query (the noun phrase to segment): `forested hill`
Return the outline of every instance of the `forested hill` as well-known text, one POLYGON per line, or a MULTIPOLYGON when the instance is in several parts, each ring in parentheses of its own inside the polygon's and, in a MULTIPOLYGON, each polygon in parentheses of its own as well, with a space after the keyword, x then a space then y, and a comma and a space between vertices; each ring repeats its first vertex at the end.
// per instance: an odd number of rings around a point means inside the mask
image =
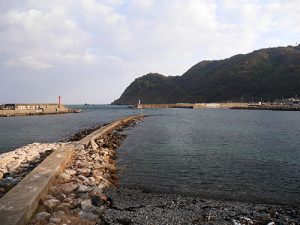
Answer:
POLYGON ((125 90, 119 99, 115 100, 112 104, 136 104, 140 98, 142 103, 171 103, 186 102, 190 103, 201 102, 243 101, 245 101, 265 99, 273 100, 278 98, 300 96, 300 45, 293 47, 294 46, 271 48, 258 50, 248 54, 240 54, 223 60, 203 61, 193 66, 181 76, 165 76, 155 73, 151 73, 135 79, 125 90))

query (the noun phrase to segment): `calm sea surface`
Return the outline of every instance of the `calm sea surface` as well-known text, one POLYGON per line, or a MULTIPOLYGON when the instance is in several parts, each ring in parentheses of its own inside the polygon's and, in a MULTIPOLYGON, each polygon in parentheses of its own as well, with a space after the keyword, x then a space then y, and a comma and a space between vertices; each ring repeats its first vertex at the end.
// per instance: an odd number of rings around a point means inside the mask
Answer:
MULTIPOLYGON (((150 109, 143 112, 153 116, 144 119, 143 123, 134 128, 127 130, 128 136, 118 151, 119 158, 117 163, 120 170, 120 182, 122 187, 140 188, 152 191, 175 192, 191 194, 207 197, 247 201, 300 204, 300 112, 252 111, 221 109, 150 109)), ((136 114, 140 111, 116 106, 95 106, 86 109, 84 113, 53 116, 40 116, 5 118, 0 118, 0 151, 5 152, 31 142, 41 142, 58 141, 66 138, 81 129, 109 122, 122 116, 136 114)))

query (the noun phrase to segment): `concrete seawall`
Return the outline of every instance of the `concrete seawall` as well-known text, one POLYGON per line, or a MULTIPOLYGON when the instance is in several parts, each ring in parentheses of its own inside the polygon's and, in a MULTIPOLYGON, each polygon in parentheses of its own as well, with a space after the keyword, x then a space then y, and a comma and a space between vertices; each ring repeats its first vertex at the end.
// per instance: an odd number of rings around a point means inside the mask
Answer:
POLYGON ((41 163, 20 182, 0 199, 0 218, 1 224, 12 225, 24 225, 28 223, 38 206, 39 200, 47 195, 48 191, 56 177, 64 170, 67 163, 73 155, 75 151, 79 151, 89 146, 93 148, 97 145, 94 140, 112 131, 122 124, 125 124, 132 120, 139 119, 145 116, 141 115, 137 116, 132 116, 123 118, 115 121, 95 131, 78 142, 74 142, 61 147, 56 150, 41 163))
POLYGON ((59 108, 46 110, 24 110, 26 109, 18 110, 0 110, 0 117, 6 117, 23 116, 41 115, 62 114, 71 113, 77 112, 75 110, 64 107, 63 108, 59 108))

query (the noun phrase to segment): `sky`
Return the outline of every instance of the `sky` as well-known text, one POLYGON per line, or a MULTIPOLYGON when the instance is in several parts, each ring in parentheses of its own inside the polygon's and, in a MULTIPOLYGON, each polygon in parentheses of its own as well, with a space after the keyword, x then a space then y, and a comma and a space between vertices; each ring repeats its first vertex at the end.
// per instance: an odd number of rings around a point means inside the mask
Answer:
POLYGON ((104 104, 109 103, 118 98, 129 84, 136 78, 151 72, 155 72, 167 75, 181 75, 193 65, 203 60, 223 59, 238 54, 248 53, 256 49, 281 46, 294 45, 300 42, 300 4, 298 0, 156 0, 19 0, 0 0, 0 103, 43 103, 55 102, 60 94, 64 104, 104 104))

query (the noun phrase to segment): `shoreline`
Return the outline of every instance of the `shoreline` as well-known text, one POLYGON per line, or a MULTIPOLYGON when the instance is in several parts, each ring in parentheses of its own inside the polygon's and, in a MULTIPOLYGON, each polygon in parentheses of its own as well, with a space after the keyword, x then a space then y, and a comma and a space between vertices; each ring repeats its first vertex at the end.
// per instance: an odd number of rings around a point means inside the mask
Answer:
POLYGON ((103 218, 105 224, 154 224, 229 224, 233 225, 252 224, 266 225, 285 224, 299 224, 300 220, 300 207, 292 207, 285 205, 267 204, 263 204, 235 201, 217 200, 209 198, 171 193, 161 193, 145 192, 134 189, 121 188, 119 189, 111 189, 105 192, 111 199, 111 203, 107 208, 103 218))

